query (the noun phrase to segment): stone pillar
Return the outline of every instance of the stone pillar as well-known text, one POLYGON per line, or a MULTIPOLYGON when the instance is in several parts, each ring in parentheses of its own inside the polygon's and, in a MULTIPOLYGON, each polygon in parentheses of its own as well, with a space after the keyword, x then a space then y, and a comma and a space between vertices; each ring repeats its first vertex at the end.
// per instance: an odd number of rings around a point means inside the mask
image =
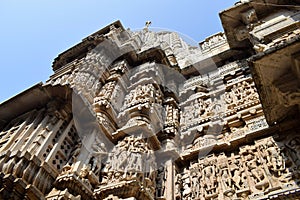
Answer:
POLYGON ((175 169, 174 163, 172 159, 171 159, 167 161, 166 162, 166 169, 167 177, 165 185, 166 185, 166 200, 174 200, 175 198, 174 199, 175 193, 174 195, 175 189, 175 185, 174 181, 175 169))

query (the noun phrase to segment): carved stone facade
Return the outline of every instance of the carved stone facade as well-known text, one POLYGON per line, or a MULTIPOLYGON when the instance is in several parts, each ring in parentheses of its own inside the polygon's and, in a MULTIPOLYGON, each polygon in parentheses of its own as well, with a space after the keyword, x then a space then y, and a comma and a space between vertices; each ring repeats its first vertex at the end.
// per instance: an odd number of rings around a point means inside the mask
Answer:
POLYGON ((119 20, 89 36, 75 46, 59 55, 53 62, 54 73, 46 83, 36 85, 0 105, 0 199, 54 199, 159 200, 270 199, 300 199, 300 147, 299 108, 300 103, 299 24, 299 1, 240 1, 233 7, 220 13, 224 31, 211 36, 199 43, 199 47, 191 46, 175 32, 163 31, 157 32, 151 31, 149 21, 143 30, 134 32, 124 29, 119 20))

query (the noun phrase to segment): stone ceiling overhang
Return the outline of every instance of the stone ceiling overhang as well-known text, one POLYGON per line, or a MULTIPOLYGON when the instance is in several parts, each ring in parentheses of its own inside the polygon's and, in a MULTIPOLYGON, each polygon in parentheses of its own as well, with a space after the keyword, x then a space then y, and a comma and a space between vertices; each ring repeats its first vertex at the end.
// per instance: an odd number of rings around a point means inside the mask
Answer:
POLYGON ((229 44, 230 48, 235 49, 246 49, 251 46, 249 40, 246 36, 251 29, 253 25, 261 22, 264 18, 272 13, 276 12, 281 9, 299 5, 300 1, 298 0, 291 1, 285 0, 254 0, 250 1, 244 1, 243 3, 239 2, 234 6, 219 13, 222 25, 229 44), (245 36, 245 38, 238 38, 239 29, 245 36), (251 19, 246 17, 254 17, 251 19))
POLYGON ((300 35, 297 36, 288 41, 284 40, 262 52, 248 59, 256 86, 262 103, 267 122, 271 125, 277 124, 279 122, 285 120, 286 117, 291 116, 299 115, 299 100, 297 100, 299 85, 299 73, 296 72, 299 70, 299 64, 297 64, 295 60, 299 60, 300 40, 300 35), (297 99, 288 99, 288 95, 291 95, 297 99))
POLYGON ((43 83, 39 83, 37 84, 0 104, 0 127, 16 117, 21 115, 31 110, 39 108, 45 107, 49 101, 58 99, 66 101, 70 99, 72 94, 71 89, 67 86, 50 86, 52 85, 43 86, 43 83))

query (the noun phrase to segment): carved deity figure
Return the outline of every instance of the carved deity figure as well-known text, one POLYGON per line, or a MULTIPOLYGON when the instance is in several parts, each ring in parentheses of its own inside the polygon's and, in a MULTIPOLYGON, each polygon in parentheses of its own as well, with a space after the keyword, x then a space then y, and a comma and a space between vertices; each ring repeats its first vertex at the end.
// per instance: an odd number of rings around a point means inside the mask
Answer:
POLYGON ((136 171, 142 171, 142 156, 140 152, 131 152, 129 157, 128 162, 127 169, 132 170, 132 169, 136 171))
POLYGON ((202 99, 198 99, 200 110, 199 108, 199 112, 200 116, 206 116, 208 111, 209 106, 211 102, 210 101, 206 101, 202 99))
POLYGON ((255 186, 257 189, 261 189, 263 191, 268 187, 269 183, 267 179, 263 168, 260 161, 257 157, 253 152, 252 152, 245 156, 246 158, 246 164, 248 168, 251 173, 250 175, 254 181, 255 185, 255 186))
POLYGON ((226 103, 227 105, 228 103, 228 108, 231 109, 232 109, 236 106, 238 101, 236 96, 231 92, 225 92, 224 96, 223 97, 223 98, 226 103))
POLYGON ((276 146, 274 144, 271 140, 268 140, 266 146, 266 158, 268 162, 267 164, 271 171, 278 173, 276 175, 280 176, 282 171, 286 168, 285 167, 284 161, 282 155, 280 155, 280 149, 276 146))
POLYGON ((242 189, 241 188, 242 181, 241 180, 241 170, 244 170, 240 167, 242 167, 239 162, 239 159, 241 158, 234 157, 233 156, 229 162, 229 165, 230 173, 232 177, 232 188, 238 190, 242 189))
POLYGON ((95 99, 95 103, 100 105, 101 107, 101 105, 108 106, 110 100, 115 87, 116 83, 115 81, 109 81, 111 82, 107 82, 101 89, 99 93, 95 99))
POLYGON ((232 188, 232 180, 229 174, 227 169, 223 169, 225 170, 222 170, 221 174, 221 178, 224 190, 227 190, 232 188))
POLYGON ((238 169, 234 170, 234 174, 232 178, 232 179, 234 183, 235 188, 239 190, 240 188, 241 190, 241 174, 240 170, 236 170, 238 169))
POLYGON ((192 169, 191 172, 191 178, 192 182, 191 184, 192 188, 191 186, 192 192, 192 198, 195 199, 199 197, 200 193, 200 187, 199 178, 200 178, 198 174, 197 173, 196 169, 192 169))
POLYGON ((215 167, 212 162, 208 162, 205 158, 204 163, 204 167, 202 171, 202 176, 204 180, 204 187, 207 193, 207 194, 211 194, 215 193, 216 183, 216 174, 215 167))

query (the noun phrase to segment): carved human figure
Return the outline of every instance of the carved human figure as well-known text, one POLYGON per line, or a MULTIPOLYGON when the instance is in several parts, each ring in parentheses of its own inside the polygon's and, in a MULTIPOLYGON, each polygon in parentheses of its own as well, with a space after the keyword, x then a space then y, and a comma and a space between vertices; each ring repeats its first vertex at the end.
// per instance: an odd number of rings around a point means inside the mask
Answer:
POLYGON ((86 87, 89 89, 91 89, 94 83, 95 79, 94 75, 93 77, 92 75, 87 82, 86 85, 86 87))
POLYGON ((248 168, 251 173, 250 175, 254 181, 256 188, 260 189, 263 191, 266 189, 269 184, 266 178, 266 176, 263 169, 259 159, 257 158, 255 154, 251 153, 246 156, 246 164, 248 168))
POLYGON ((145 177, 144 180, 144 187, 146 188, 146 192, 147 191, 151 194, 155 194, 155 186, 153 181, 147 177, 145 177))
POLYGON ((232 180, 229 174, 227 169, 223 169, 225 170, 222 170, 221 178, 224 190, 227 190, 232 188, 232 180))
POLYGON ((240 170, 236 169, 235 171, 234 169, 234 174, 232 178, 235 188, 239 190, 241 189, 241 174, 240 170))
POLYGON ((135 89, 135 99, 138 100, 138 99, 143 98, 143 92, 144 94, 143 87, 142 85, 138 85, 135 89))
POLYGON ((113 172, 108 172, 103 174, 101 184, 105 184, 106 185, 107 184, 112 180, 113 172))
POLYGON ((183 180, 183 190, 182 195, 184 200, 191 200, 191 194, 192 190, 191 192, 190 179, 190 174, 189 170, 185 169, 184 170, 184 174, 182 178, 183 180))
POLYGON ((204 186, 206 190, 207 194, 213 194, 215 192, 216 184, 216 174, 214 165, 212 163, 205 160, 204 161, 204 167, 202 171, 202 176, 204 180, 204 186))
POLYGON ((125 98, 124 103, 124 107, 129 106, 127 105, 131 105, 129 104, 133 101, 134 95, 134 91, 132 90, 125 96, 124 100, 125 98))
POLYGON ((260 168, 262 167, 259 167, 252 169, 251 172, 256 181, 256 183, 258 183, 262 182, 265 178, 265 176, 262 169, 260 168))
POLYGON ((268 140, 266 145, 267 147, 266 152, 266 156, 268 163, 269 164, 267 164, 271 171, 278 173, 276 175, 280 176, 282 171, 285 169, 284 161, 282 156, 280 154, 280 149, 274 145, 272 141, 270 140, 268 140))
POLYGON ((200 189, 199 176, 196 172, 196 169, 192 169, 194 170, 191 170, 191 175, 192 185, 191 183, 192 189, 191 187, 192 191, 192 198, 194 199, 199 197, 200 193, 200 189))
POLYGON ((113 173, 113 180, 116 182, 120 181, 121 177, 122 177, 122 173, 118 171, 117 171, 113 173))
POLYGON ((148 150, 146 154, 145 153, 146 158, 142 160, 145 160, 144 167, 145 165, 145 172, 149 174, 148 175, 147 177, 152 181, 154 186, 155 186, 155 182, 157 174, 155 158, 154 151, 152 150, 148 150))
POLYGON ((72 163, 72 164, 76 162, 77 161, 77 157, 78 157, 81 151, 81 149, 82 143, 80 142, 78 142, 76 146, 75 146, 71 152, 70 156, 71 155, 69 160, 68 163, 72 163))
POLYGON ((186 118, 185 121, 188 126, 191 122, 192 124, 193 116, 193 108, 191 104, 189 107, 188 105, 185 109, 186 114, 186 118))
POLYGON ((236 169, 235 171, 234 169, 234 174, 232 178, 233 184, 237 190, 241 190, 248 187, 247 177, 245 171, 242 169, 236 169))
POLYGON ((180 111, 180 117, 181 115, 180 120, 180 124, 182 128, 185 128, 187 126, 187 122, 186 124, 187 120, 186 120, 188 116, 187 112, 183 111, 180 111))
POLYGON ((195 99, 194 103, 192 104, 193 108, 194 113, 193 111, 194 118, 195 118, 199 117, 200 111, 199 113, 200 107, 200 105, 198 99, 195 99))
POLYGON ((89 172, 89 168, 85 166, 80 170, 79 175, 79 176, 82 182, 84 183, 90 188, 92 187, 88 179, 89 172))
POLYGON ((236 97, 233 97, 237 100, 237 104, 240 105, 242 102, 243 104, 244 98, 244 97, 242 85, 243 84, 240 83, 233 85, 232 90, 231 88, 232 94, 236 97))
POLYGON ((156 196, 159 197, 165 196, 164 195, 165 191, 165 187, 166 175, 164 167, 159 167, 158 170, 156 182, 157 190, 156 189, 157 193, 156 196))
POLYGON ((112 169, 116 171, 122 171, 126 170, 125 167, 128 166, 128 158, 129 154, 128 150, 127 150, 125 145, 126 145, 125 141, 121 141, 117 147, 116 147, 112 153, 113 158, 112 156, 111 160, 112 164, 112 169))
POLYGON ((79 173, 79 177, 83 179, 86 178, 87 178, 88 172, 89 174, 89 169, 87 167, 83 167, 80 171, 79 173))
POLYGON ((202 98, 199 98, 198 101, 199 106, 199 110, 198 111, 200 116, 206 116, 207 111, 208 111, 209 104, 206 100, 205 102, 202 98))
POLYGON ((178 173, 177 175, 176 173, 175 180, 175 195, 176 199, 181 199, 181 195, 182 183, 182 175, 178 173))
POLYGON ((259 99, 257 98, 259 97, 255 87, 254 86, 250 86, 252 85, 246 81, 243 82, 245 86, 244 87, 246 88, 246 92, 245 90, 248 99, 251 100, 259 99))
POLYGON ((107 151, 104 143, 101 142, 97 136, 95 140, 95 141, 92 145, 92 150, 93 150, 91 159, 90 160, 91 170, 97 175, 98 175, 102 167, 102 162, 105 158, 107 155, 107 151))
POLYGON ((228 108, 231 109, 232 109, 236 106, 238 101, 236 96, 234 95, 232 91, 228 91, 230 92, 225 92, 224 96, 223 97, 223 98, 226 103, 227 105, 228 103, 228 108))
POLYGON ((128 164, 126 168, 129 169, 137 171, 142 171, 142 156, 140 152, 131 152, 128 158, 128 164))

